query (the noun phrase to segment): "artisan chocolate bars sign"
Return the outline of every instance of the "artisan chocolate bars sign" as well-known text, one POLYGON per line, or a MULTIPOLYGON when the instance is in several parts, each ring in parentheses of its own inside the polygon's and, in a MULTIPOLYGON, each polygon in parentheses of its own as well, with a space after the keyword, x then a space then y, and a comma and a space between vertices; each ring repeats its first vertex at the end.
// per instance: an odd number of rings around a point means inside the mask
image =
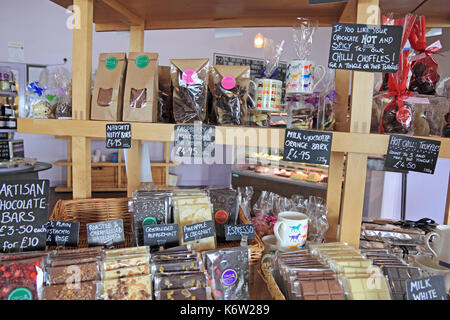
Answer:
POLYGON ((122 219, 86 224, 87 231, 88 243, 89 247, 98 246, 103 246, 107 247, 115 245, 119 245, 125 243, 123 223, 122 219))
POLYGON ((177 246, 179 243, 179 229, 178 224, 158 224, 154 225, 147 225, 143 226, 144 236, 144 245, 149 246, 177 246))
POLYGON ((328 67, 332 69, 340 69, 371 72, 397 73, 399 60, 400 48, 402 37, 402 26, 396 26, 356 24, 337 23, 333 24, 328 63, 328 67))
POLYGON ((197 124, 193 125, 174 125, 174 144, 175 156, 182 158, 184 157, 210 159, 215 158, 215 126, 210 125, 197 124))
POLYGON ((248 240, 249 239, 253 239, 255 238, 255 234, 254 225, 252 224, 241 224, 237 225, 225 225, 225 237, 227 241, 231 241, 240 240, 242 239, 242 236, 246 236, 248 240))
POLYGON ((214 230, 214 225, 212 220, 208 220, 203 222, 189 225, 186 225, 182 227, 183 239, 184 242, 188 242, 198 240, 205 238, 212 237, 215 235, 214 230))
POLYGON ((45 250, 47 234, 46 225, 48 218, 49 180, 32 180, 28 181, 22 181, 15 183, 0 183, 0 252, 15 252, 41 250, 45 250))
POLYGON ((131 125, 128 123, 120 123, 116 124, 106 124, 106 149, 127 149, 131 148, 131 137, 132 139, 131 130, 131 125))
POLYGON ((410 279, 406 280, 406 284, 407 300, 447 300, 447 296, 446 291, 444 277, 441 275, 434 276, 416 279, 410 279))
POLYGON ((314 131, 298 130, 287 129, 285 133, 284 149, 283 154, 283 160, 295 162, 328 165, 330 158, 333 133, 318 132, 314 131))
POLYGON ((385 170, 403 170, 412 171, 430 174, 434 174, 435 168, 439 154, 441 141, 439 141, 405 136, 401 135, 391 135, 390 138, 385 163, 385 170))
POLYGON ((79 238, 79 229, 80 223, 78 222, 59 221, 49 220, 46 226, 47 230, 47 238, 46 242, 48 246, 78 247, 79 238))

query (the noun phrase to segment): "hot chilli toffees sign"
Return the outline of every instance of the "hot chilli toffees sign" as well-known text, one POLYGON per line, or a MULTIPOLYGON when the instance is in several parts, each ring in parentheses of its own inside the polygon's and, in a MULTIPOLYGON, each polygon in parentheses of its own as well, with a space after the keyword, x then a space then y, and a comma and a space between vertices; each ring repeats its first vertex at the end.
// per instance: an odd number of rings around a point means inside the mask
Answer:
POLYGON ((48 220, 49 180, 35 180, 33 181, 22 181, 18 183, 6 182, 8 183, 0 183, 0 252, 15 252, 41 250, 45 250, 47 234, 46 224, 48 220))

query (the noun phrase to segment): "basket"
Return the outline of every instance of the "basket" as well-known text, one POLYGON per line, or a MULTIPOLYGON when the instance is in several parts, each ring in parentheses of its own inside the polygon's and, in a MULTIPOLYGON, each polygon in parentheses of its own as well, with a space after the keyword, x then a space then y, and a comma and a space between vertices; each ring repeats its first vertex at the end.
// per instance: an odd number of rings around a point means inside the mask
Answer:
POLYGON ((80 223, 78 248, 84 248, 88 247, 86 224, 90 223, 122 219, 124 228, 125 243, 121 245, 116 245, 115 248, 130 247, 135 246, 135 242, 132 225, 132 214, 128 212, 128 198, 96 198, 94 199, 62 200, 58 200, 51 215, 50 220, 76 222, 80 223))
POLYGON ((273 299, 274 300, 286 300, 285 296, 284 296, 269 269, 271 267, 271 263, 269 262, 263 262, 261 266, 261 271, 259 272, 262 279, 263 279, 267 286, 267 288, 269 292, 273 299))

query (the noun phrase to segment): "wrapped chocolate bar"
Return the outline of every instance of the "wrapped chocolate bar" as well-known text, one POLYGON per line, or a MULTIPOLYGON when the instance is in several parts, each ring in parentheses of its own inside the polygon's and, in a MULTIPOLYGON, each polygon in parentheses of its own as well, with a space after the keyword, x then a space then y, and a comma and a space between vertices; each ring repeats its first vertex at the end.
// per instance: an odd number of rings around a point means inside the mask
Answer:
POLYGON ((412 48, 416 51, 416 55, 411 58, 412 63, 411 66, 412 75, 410 79, 409 90, 417 92, 421 94, 434 95, 436 92, 436 85, 440 78, 438 71, 438 65, 432 55, 438 52, 442 47, 442 46, 439 40, 428 46, 427 47, 426 34, 427 30, 426 29, 425 16, 419 16, 416 20, 409 36, 409 40, 412 48))
POLYGON ((151 268, 151 274, 162 273, 167 273, 185 271, 201 271, 203 266, 202 261, 194 258, 195 259, 176 260, 152 263, 151 268))
POLYGON ((407 300, 406 287, 406 281, 410 279, 420 278, 421 274, 420 269, 406 266, 383 266, 382 270, 384 274, 387 278, 389 283, 392 294, 392 300, 407 300))
POLYGON ((150 252, 149 247, 147 246, 140 246, 138 247, 123 248, 117 249, 104 250, 103 253, 103 259, 118 258, 125 256, 141 255, 148 256, 150 252))
POLYGON ((70 265, 53 267, 46 267, 46 284, 49 285, 62 284, 66 283, 67 279, 76 275, 78 281, 93 281, 98 279, 99 271, 98 264, 96 262, 92 263, 74 264, 70 265))
POLYGON ((152 254, 151 258, 151 262, 162 262, 176 260, 196 259, 200 259, 200 253, 192 251, 186 251, 182 252, 170 252, 159 254, 152 254))
POLYGON ((247 117, 247 100, 250 81, 250 66, 214 65, 211 72, 212 82, 211 88, 213 100, 213 105, 214 113, 217 118, 217 124, 222 125, 244 125, 247 117))
POLYGON ((0 262, 0 300, 38 300, 42 298, 42 290, 44 282, 44 257, 33 257, 35 258, 20 260, 5 260, 0 262))
POLYGON ((104 281, 122 278, 129 277, 144 275, 149 275, 150 273, 150 268, 148 264, 145 264, 137 266, 124 267, 112 270, 103 271, 102 278, 104 281))
POLYGON ((104 272, 105 271, 114 270, 116 269, 137 266, 148 265, 149 263, 149 255, 145 254, 144 255, 128 256, 124 256, 117 258, 108 259, 104 259, 102 264, 104 272))
POLYGON ((65 284, 53 285, 45 287, 44 292, 44 300, 95 300, 96 290, 96 281, 88 281, 86 282, 81 282, 74 284, 65 284))
POLYGON ((171 59, 171 78, 173 89, 173 115, 176 123, 193 123, 196 121, 205 121, 207 116, 207 102, 209 66, 209 59, 171 59))
POLYGON ((107 300, 152 300, 152 283, 151 278, 148 274, 143 276, 128 277, 111 280, 105 280, 102 284, 97 286, 97 298, 107 300))
POLYGON ((238 223, 239 208, 237 198, 237 194, 236 190, 230 189, 210 189, 209 192, 210 199, 213 207, 213 214, 215 223, 215 227, 216 235, 218 241, 225 241, 225 225, 236 224, 238 223))
POLYGON ((249 292, 249 249, 246 247, 237 247, 235 248, 224 249, 212 251, 207 251, 203 253, 209 280, 214 296, 216 300, 246 300, 250 299, 249 292))
POLYGON ((136 245, 144 245, 143 223, 147 225, 152 224, 165 224, 169 222, 170 202, 170 194, 149 192, 136 190, 133 194, 133 222, 136 245))
POLYGON ((211 300, 211 289, 208 287, 194 287, 190 288, 180 289, 158 290, 155 290, 155 300, 211 300))
POLYGON ((197 272, 193 273, 187 272, 173 272, 175 273, 163 274, 155 274, 154 279, 154 290, 162 290, 183 289, 195 287, 199 288, 203 288, 207 287, 207 278, 205 272, 197 272))

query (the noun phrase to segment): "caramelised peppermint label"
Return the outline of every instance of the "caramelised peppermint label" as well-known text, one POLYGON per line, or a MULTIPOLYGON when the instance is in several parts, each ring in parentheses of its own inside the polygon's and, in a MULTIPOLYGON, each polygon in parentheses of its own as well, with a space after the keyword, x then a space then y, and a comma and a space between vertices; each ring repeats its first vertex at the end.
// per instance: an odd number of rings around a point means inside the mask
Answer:
POLYGON ((168 246, 177 246, 179 242, 179 231, 178 224, 159 224, 147 225, 143 224, 144 240, 144 245, 153 246, 159 246, 163 245, 168 246))

